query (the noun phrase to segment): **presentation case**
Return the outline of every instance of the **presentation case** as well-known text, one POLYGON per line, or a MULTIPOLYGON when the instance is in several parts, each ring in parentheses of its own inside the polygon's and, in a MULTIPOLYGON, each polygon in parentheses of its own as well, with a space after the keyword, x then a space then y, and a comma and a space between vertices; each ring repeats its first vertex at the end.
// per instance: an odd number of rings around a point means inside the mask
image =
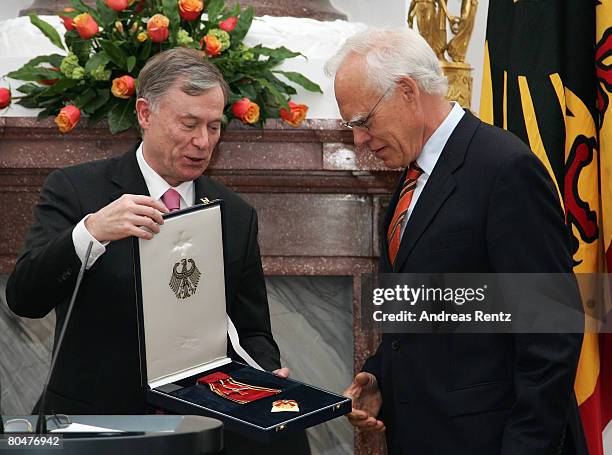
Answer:
POLYGON ((227 356, 228 335, 233 344, 236 337, 226 313, 225 238, 224 234, 223 201, 216 200, 165 215, 160 231, 152 240, 134 239, 134 248, 142 380, 150 404, 163 410, 176 413, 209 416, 221 420, 228 429, 260 441, 268 441, 289 431, 304 429, 344 415, 352 410, 350 399, 292 379, 280 378, 271 373, 234 361, 227 356))

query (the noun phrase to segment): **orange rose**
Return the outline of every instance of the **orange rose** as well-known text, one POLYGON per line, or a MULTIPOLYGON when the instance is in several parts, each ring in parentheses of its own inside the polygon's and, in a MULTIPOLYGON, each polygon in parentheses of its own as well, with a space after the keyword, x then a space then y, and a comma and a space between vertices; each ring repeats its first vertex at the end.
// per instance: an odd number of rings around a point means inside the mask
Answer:
POLYGON ((114 96, 119 98, 126 99, 130 98, 134 94, 135 90, 135 82, 134 78, 128 75, 123 76, 118 78, 113 79, 111 91, 114 96))
POLYGON ((75 128, 79 121, 81 113, 77 107, 73 105, 68 105, 61 109, 58 115, 55 119, 55 123, 56 123, 61 133, 66 133, 70 131, 75 128))
POLYGON ((306 116, 309 107, 304 104, 297 104, 292 101, 288 102, 290 108, 290 112, 283 108, 280 109, 280 115, 281 119, 290 125, 295 127, 299 126, 306 116))
MULTIPOLYGON (((39 80, 38 82, 43 85, 48 86, 54 85, 59 79, 57 78, 53 78, 55 79, 51 79, 39 80)), ((60 71, 59 68, 52 67, 51 70, 58 72, 60 71)))
MULTIPOLYGON (((66 29, 66 30, 70 31, 74 30, 74 22, 73 18, 66 16, 60 15, 59 17, 61 18, 66 29)), ((74 12, 75 10, 74 8, 68 7, 63 9, 64 12, 74 12)))
POLYGON ((74 18, 74 26, 81 37, 86 40, 91 38, 99 32, 99 28, 97 23, 90 14, 86 13, 82 13, 74 18))
POLYGON ((10 89, 2 87, 4 88, 0 88, 0 109, 3 109, 7 107, 11 104, 11 94, 10 89))
POLYGON ((221 41, 217 37, 213 35, 206 35, 200 42, 201 47, 205 47, 207 54, 211 57, 217 56, 221 53, 222 45, 221 41))
POLYGON ((202 0, 179 0, 178 4, 180 17, 184 20, 189 21, 193 21, 199 17, 203 9, 204 5, 202 0))
POLYGON ((243 121, 250 124, 256 123, 259 119, 260 115, 260 110, 259 106, 255 103, 254 102, 250 102, 249 107, 245 115, 244 116, 243 121))
POLYGON ((151 17, 147 25, 147 33, 153 43, 160 43, 165 42, 169 35, 169 19, 165 16, 161 14, 156 14, 151 17))
POLYGON ((231 32, 236 26, 238 21, 238 17, 232 16, 234 17, 230 17, 223 21, 219 22, 218 27, 222 30, 226 31, 227 32, 231 32))
POLYGON ((116 11, 122 11, 128 8, 129 4, 128 0, 105 0, 105 3, 107 7, 116 11))
POLYGON ((231 110, 233 115, 245 123, 252 124, 259 120, 260 110, 258 105, 245 97, 245 98, 235 102, 232 106, 231 110))

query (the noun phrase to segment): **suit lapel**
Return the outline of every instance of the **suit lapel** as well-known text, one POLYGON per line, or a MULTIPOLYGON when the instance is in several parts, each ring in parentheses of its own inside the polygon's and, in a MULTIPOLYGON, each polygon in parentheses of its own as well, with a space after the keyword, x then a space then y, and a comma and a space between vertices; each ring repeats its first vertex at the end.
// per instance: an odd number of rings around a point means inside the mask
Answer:
POLYGON ((110 169, 109 177, 116 187, 115 191, 111 192, 110 201, 116 200, 124 194, 131 194, 150 195, 144 179, 137 162, 136 154, 137 146, 130 151, 119 158, 115 166, 110 169))
POLYGON ((209 178, 205 176, 202 176, 194 181, 195 187, 195 204, 202 203, 202 200, 206 198, 211 201, 220 197, 220 194, 212 184, 209 178))
POLYGON ((419 197, 405 228, 393 269, 395 272, 400 270, 418 241, 437 213, 442 205, 455 189, 456 181, 453 175, 456 169, 460 167, 464 160, 466 152, 472 137, 480 122, 480 120, 467 111, 449 138, 422 192, 419 197))

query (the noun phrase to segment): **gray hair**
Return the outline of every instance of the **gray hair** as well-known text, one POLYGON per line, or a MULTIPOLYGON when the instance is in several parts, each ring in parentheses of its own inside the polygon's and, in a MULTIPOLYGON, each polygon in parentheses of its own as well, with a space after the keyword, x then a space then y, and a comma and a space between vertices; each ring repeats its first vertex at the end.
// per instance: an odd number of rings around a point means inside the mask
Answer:
MULTIPOLYGON (((364 55, 366 64, 366 76, 371 86, 380 92, 384 92, 403 76, 409 76, 417 82, 422 90, 430 94, 446 95, 448 86, 447 78, 443 74, 437 56, 422 36, 410 28, 385 30, 368 29, 349 37, 335 55, 329 59, 325 66, 325 73, 329 76, 334 77, 345 60, 350 54, 364 55)), ((386 97, 392 96, 390 91, 386 97)))
POLYGON ((227 103, 229 95, 229 87, 218 68, 213 64, 206 60, 203 52, 193 49, 179 47, 167 50, 157 54, 147 61, 138 77, 137 97, 146 99, 151 105, 153 110, 157 109, 161 99, 176 81, 181 81, 180 89, 185 93, 192 96, 197 96, 210 89, 217 87, 222 88, 225 103, 227 103))

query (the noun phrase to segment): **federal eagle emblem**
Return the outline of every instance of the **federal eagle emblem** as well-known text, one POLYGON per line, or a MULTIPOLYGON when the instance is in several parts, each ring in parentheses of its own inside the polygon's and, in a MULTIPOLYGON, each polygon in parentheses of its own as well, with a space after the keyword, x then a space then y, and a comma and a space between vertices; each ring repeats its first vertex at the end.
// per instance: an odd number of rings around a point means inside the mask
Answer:
POLYGON ((180 262, 175 263, 171 279, 169 285, 178 299, 185 299, 195 294, 201 274, 193 259, 181 259, 180 262))

